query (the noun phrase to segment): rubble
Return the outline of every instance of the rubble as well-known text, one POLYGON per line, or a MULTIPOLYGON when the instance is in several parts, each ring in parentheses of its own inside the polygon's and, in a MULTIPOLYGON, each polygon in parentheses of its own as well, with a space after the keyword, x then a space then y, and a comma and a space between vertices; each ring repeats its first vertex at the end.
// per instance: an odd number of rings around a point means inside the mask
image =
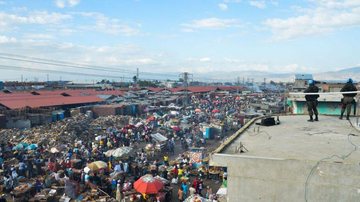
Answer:
POLYGON ((127 116, 113 116, 101 117, 94 119, 89 118, 82 114, 77 115, 77 116, 65 119, 65 120, 56 122, 48 125, 40 126, 26 130, 14 129, 0 130, 0 143, 6 144, 8 142, 15 144, 22 142, 30 144, 37 144, 42 145, 48 147, 53 147, 58 146, 62 144, 73 144, 77 140, 84 141, 86 142, 91 139, 94 139, 96 135, 101 135, 105 134, 104 129, 111 126, 115 126, 122 127, 129 124, 131 117, 127 116))

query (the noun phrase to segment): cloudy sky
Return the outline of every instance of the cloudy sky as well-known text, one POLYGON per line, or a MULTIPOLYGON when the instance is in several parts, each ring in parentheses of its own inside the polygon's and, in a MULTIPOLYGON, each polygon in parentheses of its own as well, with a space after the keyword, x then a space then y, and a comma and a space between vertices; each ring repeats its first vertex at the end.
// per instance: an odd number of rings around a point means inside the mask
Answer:
POLYGON ((91 80, 93 73, 116 81, 120 77, 129 78, 139 68, 141 77, 164 76, 178 78, 178 72, 187 71, 193 73, 195 77, 210 71, 236 71, 253 70, 290 73, 331 71, 360 65, 360 28, 360 0, 201 0, 190 0, 184 1, 170 0, 29 0, 0 0, 0 80, 20 80, 21 76, 25 79, 31 80, 36 79, 45 80, 49 74, 50 79, 68 79, 91 80), (76 64, 87 64, 91 66, 79 67, 76 64))

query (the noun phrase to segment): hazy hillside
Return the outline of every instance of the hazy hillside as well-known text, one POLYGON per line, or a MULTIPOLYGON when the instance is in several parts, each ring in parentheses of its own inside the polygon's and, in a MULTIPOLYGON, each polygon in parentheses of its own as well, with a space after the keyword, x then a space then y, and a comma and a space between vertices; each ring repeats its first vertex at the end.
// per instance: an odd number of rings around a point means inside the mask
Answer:
MULTIPOLYGON (((312 72, 280 73, 276 73, 257 71, 234 71, 230 72, 213 72, 203 73, 200 77, 194 76, 195 79, 199 78, 200 79, 206 79, 216 81, 220 81, 222 80, 227 81, 231 80, 235 82, 239 76, 241 83, 244 79, 246 82, 248 78, 258 82, 264 80, 265 77, 267 81, 273 80, 274 81, 293 81, 295 74, 300 73, 310 73, 312 72)), ((337 71, 334 71, 318 73, 313 74, 315 80, 345 80, 349 78, 354 78, 352 79, 360 81, 360 67, 351 67, 353 68, 348 68, 337 71)))

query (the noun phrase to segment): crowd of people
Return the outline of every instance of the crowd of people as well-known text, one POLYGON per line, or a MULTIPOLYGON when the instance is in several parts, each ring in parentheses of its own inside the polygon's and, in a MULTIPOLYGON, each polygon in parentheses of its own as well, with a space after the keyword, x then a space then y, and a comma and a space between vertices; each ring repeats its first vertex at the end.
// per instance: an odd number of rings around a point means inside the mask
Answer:
MULTIPOLYGON (((196 194, 212 200, 216 198, 210 186, 205 186, 203 180, 208 180, 207 167, 204 163, 201 169, 195 166, 187 152, 190 147, 207 147, 207 141, 201 128, 201 124, 209 124, 214 121, 221 123, 223 128, 218 132, 219 136, 230 129, 225 123, 225 117, 231 114, 235 117, 240 111, 239 98, 229 96, 223 97, 198 99, 194 97, 191 101, 190 107, 178 109, 176 113, 172 113, 173 109, 161 109, 145 114, 139 122, 122 126, 115 125, 107 128, 103 135, 93 134, 95 138, 81 139, 75 139, 67 144, 51 148, 44 144, 37 144, 36 142, 18 143, 7 142, 0 145, 0 161, 2 192, 6 195, 14 194, 15 190, 21 183, 26 182, 38 193, 45 189, 49 189, 55 186, 64 186, 66 196, 73 199, 86 197, 87 190, 98 189, 101 193, 112 199, 126 198, 133 201, 139 200, 152 201, 161 200, 154 195, 143 193, 140 198, 134 192, 134 182, 147 174, 169 181, 169 186, 179 186, 178 199, 182 202, 186 197, 196 194), (160 133, 167 138, 165 147, 156 149, 156 144, 152 137, 153 133, 160 133), (106 155, 108 151, 125 147, 130 148, 124 155, 117 157, 110 155, 106 155), (175 123, 171 121, 175 119, 179 119, 175 123), (177 143, 182 147, 176 147, 177 143)), ((222 180, 226 181, 226 176, 222 180)))

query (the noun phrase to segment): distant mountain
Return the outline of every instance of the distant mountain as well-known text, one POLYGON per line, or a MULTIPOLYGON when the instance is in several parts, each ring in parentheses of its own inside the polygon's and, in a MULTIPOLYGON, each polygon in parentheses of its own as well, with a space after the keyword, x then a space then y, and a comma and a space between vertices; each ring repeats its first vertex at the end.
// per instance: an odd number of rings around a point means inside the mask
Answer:
MULTIPOLYGON (((241 83, 243 80, 247 81, 247 79, 254 79, 254 81, 259 82, 263 81, 265 77, 267 82, 271 80, 279 82, 280 81, 286 82, 293 81, 295 74, 300 73, 312 73, 310 72, 305 72, 283 73, 277 73, 258 71, 237 71, 225 72, 215 71, 213 72, 201 73, 201 76, 194 76, 194 79, 204 80, 223 81, 227 81, 232 80, 235 82, 238 76, 241 83)), ((355 80, 360 81, 360 67, 351 67, 353 68, 340 69, 342 70, 317 73, 314 73, 313 76, 315 80, 345 80, 351 78, 355 80)))
POLYGON ((336 71, 325 72, 321 73, 314 74, 314 78, 320 80, 345 80, 349 78, 351 78, 358 81, 360 80, 360 67, 354 67, 350 68, 347 68, 336 71))
POLYGON ((360 73, 360 67, 351 67, 353 68, 348 68, 337 71, 337 72, 344 73, 353 73, 357 74, 360 73))
MULTIPOLYGON (((244 79, 246 81, 249 79, 250 82, 252 78, 253 80, 258 82, 263 81, 265 77, 267 81, 273 80, 274 81, 289 81, 293 80, 294 76, 294 74, 285 73, 283 74, 267 72, 257 71, 235 71, 227 72, 214 71, 214 72, 201 73, 201 79, 205 78, 208 80, 220 81, 222 80, 227 81, 232 80, 235 82, 239 76, 240 81, 241 83, 244 79)), ((195 75, 194 78, 196 77, 195 75)))

